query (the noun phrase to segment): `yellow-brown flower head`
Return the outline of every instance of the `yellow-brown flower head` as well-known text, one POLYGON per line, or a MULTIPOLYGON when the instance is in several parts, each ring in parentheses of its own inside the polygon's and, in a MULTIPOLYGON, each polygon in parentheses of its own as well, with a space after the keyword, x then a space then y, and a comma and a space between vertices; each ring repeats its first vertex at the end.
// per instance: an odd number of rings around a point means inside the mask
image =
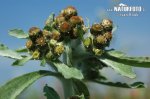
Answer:
POLYGON ((103 26, 99 24, 93 24, 90 30, 91 34, 95 35, 94 36, 102 34, 103 30, 103 26))
POLYGON ((56 24, 59 25, 65 21, 66 21, 65 17, 61 15, 60 15, 56 17, 56 24))
POLYGON ((63 45, 56 45, 54 49, 54 53, 58 55, 59 55, 63 53, 65 48, 64 47, 63 45))
POLYGON ((107 39, 105 40, 110 41, 112 38, 112 33, 111 32, 107 32, 102 35, 107 39))
POLYGON ((35 59, 39 59, 40 57, 40 52, 37 50, 35 50, 32 55, 32 58, 35 59))
POLYGON ((113 22, 111 20, 107 19, 103 19, 101 25, 102 23, 102 25, 106 31, 111 31, 113 27, 113 22))
POLYGON ((51 36, 51 32, 46 30, 42 30, 44 31, 42 32, 44 37, 49 38, 51 36))
POLYGON ((46 42, 44 38, 45 37, 40 37, 36 39, 37 46, 38 45, 43 46, 47 43, 46 42))
POLYGON ((82 17, 78 16, 73 16, 70 18, 70 22, 73 27, 77 26, 75 25, 80 25, 84 23, 82 17))
POLYGON ((40 28, 37 27, 33 27, 29 29, 29 36, 32 37, 39 35, 40 31, 41 32, 40 28))
POLYGON ((51 38, 55 40, 59 40, 61 35, 57 30, 53 30, 51 36, 51 38))
POLYGON ((31 49, 33 45, 33 42, 30 40, 29 39, 26 43, 26 48, 31 49))
POLYGON ((105 44, 107 40, 106 39, 104 36, 100 35, 96 37, 96 43, 101 44, 105 44))
POLYGON ((73 16, 76 16, 77 14, 77 9, 76 11, 75 7, 69 6, 68 7, 61 11, 61 15, 65 16, 64 17, 68 19, 73 16))
POLYGON ((71 29, 71 25, 67 22, 66 21, 62 23, 59 28, 61 32, 66 33, 64 32, 69 32, 71 29))

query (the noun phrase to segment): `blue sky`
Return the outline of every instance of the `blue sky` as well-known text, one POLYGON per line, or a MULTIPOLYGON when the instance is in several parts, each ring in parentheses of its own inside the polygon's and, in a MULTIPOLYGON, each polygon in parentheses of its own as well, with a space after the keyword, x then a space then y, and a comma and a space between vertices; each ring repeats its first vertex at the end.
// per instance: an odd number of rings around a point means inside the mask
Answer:
MULTIPOLYGON (((0 42, 5 44, 11 48, 13 49, 24 46, 25 44, 25 40, 19 40, 8 35, 8 30, 16 28, 20 28, 27 32, 29 28, 33 26, 37 26, 41 28, 44 26, 44 22, 51 12, 53 12, 57 15, 61 9, 62 9, 70 5, 71 5, 77 8, 78 10, 79 15, 83 17, 84 18, 89 18, 91 24, 95 22, 99 22, 102 18, 102 16, 105 16, 113 20, 114 22, 118 27, 118 28, 114 35, 114 39, 111 47, 124 51, 131 55, 138 56, 150 56, 150 45, 149 47, 150 38, 149 40, 150 34, 149 30, 150 24, 149 26, 150 18, 150 5, 149 7, 150 1, 146 0, 0 0, 0 42), (105 10, 120 2, 129 5, 139 5, 145 8, 145 11, 140 13, 141 14, 137 17, 121 17, 116 15, 116 13, 112 12, 105 12, 105 10), (113 2, 113 1, 117 1, 118 2, 113 2)), ((0 57, 0 75, 1 80, 0 83, 5 83, 8 79, 21 74, 35 70, 43 69, 47 69, 45 66, 45 68, 38 66, 37 67, 38 63, 37 61, 34 65, 32 61, 30 62, 23 67, 12 67, 10 66, 13 61, 13 60, 0 57), (6 76, 1 76, 4 75, 6 76)), ((143 69, 141 70, 148 71, 150 70, 143 69)), ((146 79, 142 78, 140 79, 144 80, 146 79)))

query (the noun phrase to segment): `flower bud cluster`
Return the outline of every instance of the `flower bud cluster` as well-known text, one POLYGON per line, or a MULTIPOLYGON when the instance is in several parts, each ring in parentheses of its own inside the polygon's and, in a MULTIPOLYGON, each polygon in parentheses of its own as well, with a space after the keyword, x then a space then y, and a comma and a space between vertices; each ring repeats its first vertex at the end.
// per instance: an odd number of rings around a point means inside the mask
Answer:
POLYGON ((80 26, 83 31, 85 27, 84 24, 83 18, 80 16, 78 16, 78 12, 77 11, 74 7, 70 6, 66 8, 61 11, 57 17, 56 15, 55 22, 55 29, 59 31, 60 33, 61 40, 63 40, 67 37, 72 38, 70 39, 75 39, 79 36, 78 32, 79 34, 79 30, 78 26, 79 28, 80 26))
POLYGON ((103 19, 101 23, 97 23, 92 25, 90 29, 90 33, 92 34, 92 37, 89 37, 85 39, 83 43, 84 43, 84 45, 87 49, 91 51, 96 55, 102 55, 104 51, 105 47, 109 46, 110 42, 112 38, 112 36, 113 22, 111 20, 107 19, 103 19))
POLYGON ((29 29, 29 39, 26 43, 26 47, 29 51, 31 55, 32 54, 33 59, 42 59, 44 58, 49 59, 53 59, 55 56, 55 59, 57 55, 57 57, 59 56, 64 52, 64 48, 63 44, 57 41, 59 37, 59 35, 60 33, 56 30, 51 31, 51 32, 44 29, 45 30, 41 30, 41 29, 37 27, 33 27, 29 29))

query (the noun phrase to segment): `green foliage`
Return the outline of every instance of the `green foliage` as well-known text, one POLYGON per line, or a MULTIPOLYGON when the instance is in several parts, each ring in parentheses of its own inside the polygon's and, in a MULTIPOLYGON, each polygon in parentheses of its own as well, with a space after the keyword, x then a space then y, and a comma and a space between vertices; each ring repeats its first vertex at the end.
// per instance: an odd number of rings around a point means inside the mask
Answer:
POLYGON ((14 37, 24 39, 28 38, 28 34, 26 33, 24 33, 24 31, 20 29, 14 29, 9 31, 9 35, 13 36, 14 37))
POLYGON ((130 65, 126 65, 121 63, 118 63, 114 61, 107 59, 101 59, 102 63, 103 62, 112 68, 117 72, 124 76, 131 78, 135 78, 136 76, 136 74, 132 71, 132 67, 130 65))
POLYGON ((43 91, 46 93, 44 94, 47 98, 48 99, 60 99, 59 95, 57 93, 54 89, 50 87, 46 84, 44 87, 43 91))
POLYGON ((17 60, 15 62, 14 61, 12 65, 15 66, 22 66, 27 62, 32 59, 32 56, 26 56, 21 59, 17 60))
POLYGON ((24 90, 34 82, 38 79, 42 77, 50 75, 51 76, 57 76, 57 74, 49 71, 39 70, 41 71, 38 71, 26 74, 15 78, 11 80, 4 85, 0 87, 0 99, 14 99, 24 90))
POLYGON ((81 95, 83 94, 85 98, 85 99, 89 99, 90 95, 90 94, 86 85, 81 81, 77 80, 73 80, 73 87, 76 94, 81 95))
POLYGON ((3 44, 0 43, 0 56, 9 57, 9 58, 18 59, 22 59, 21 55, 16 52, 12 50, 11 50, 3 44))
MULTIPOLYGON (((113 61, 114 61, 128 65, 135 66, 136 67, 140 67, 149 68, 150 66, 150 57, 132 57, 124 55, 122 56, 118 56, 118 53, 118 51, 110 51, 112 52, 108 52, 106 55, 107 58, 113 61)), ((119 52, 120 53, 121 53, 123 52, 119 52)))
POLYGON ((81 71, 73 67, 69 67, 63 63, 58 61, 54 61, 53 64, 57 69, 59 73, 60 72, 64 77, 64 78, 68 79, 73 78, 79 79, 83 79, 83 75, 82 75, 81 71))
POLYGON ((94 82, 105 85, 110 86, 124 88, 145 88, 144 83, 142 82, 135 82, 131 84, 124 83, 120 82, 116 82, 106 81, 101 81, 100 79, 96 79, 92 81, 94 82))

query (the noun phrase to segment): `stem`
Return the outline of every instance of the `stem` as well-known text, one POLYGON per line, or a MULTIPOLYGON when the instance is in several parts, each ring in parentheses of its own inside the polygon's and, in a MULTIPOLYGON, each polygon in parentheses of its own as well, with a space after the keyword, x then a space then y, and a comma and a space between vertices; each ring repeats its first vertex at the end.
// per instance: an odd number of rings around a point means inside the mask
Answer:
POLYGON ((69 99, 67 98, 71 96, 74 95, 74 92, 72 84, 72 80, 70 79, 66 79, 62 78, 61 81, 63 86, 64 94, 65 99, 69 99))

